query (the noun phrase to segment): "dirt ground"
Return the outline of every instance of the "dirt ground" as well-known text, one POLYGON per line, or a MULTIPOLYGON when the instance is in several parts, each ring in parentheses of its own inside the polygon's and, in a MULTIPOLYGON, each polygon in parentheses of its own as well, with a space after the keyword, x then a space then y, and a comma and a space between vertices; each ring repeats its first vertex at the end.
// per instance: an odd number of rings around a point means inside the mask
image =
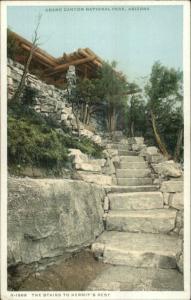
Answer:
POLYGON ((91 252, 86 250, 77 254, 73 257, 56 265, 48 267, 46 270, 36 273, 31 274, 28 278, 23 281, 19 289, 21 291, 84 291, 92 280, 99 274, 109 266, 95 260, 91 252))

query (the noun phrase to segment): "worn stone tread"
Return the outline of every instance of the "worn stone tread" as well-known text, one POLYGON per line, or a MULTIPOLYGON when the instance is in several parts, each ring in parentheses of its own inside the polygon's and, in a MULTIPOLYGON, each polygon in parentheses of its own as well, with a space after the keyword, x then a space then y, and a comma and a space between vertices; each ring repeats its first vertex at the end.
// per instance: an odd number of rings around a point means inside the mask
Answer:
POLYGON ((103 261, 106 263, 118 265, 125 265, 135 267, 146 267, 166 269, 171 268, 177 268, 177 263, 176 258, 180 253, 182 249, 182 240, 177 237, 164 234, 140 233, 119 232, 115 231, 104 231, 100 236, 95 242, 92 246, 92 250, 95 256, 99 258, 102 257, 103 261))
POLYGON ((174 229, 175 226, 176 210, 172 209, 154 209, 152 210, 131 210, 133 211, 125 210, 111 210, 108 214, 106 220, 106 229, 109 230, 125 231, 136 232, 162 233, 167 233, 174 229))
POLYGON ((158 269, 158 270, 151 268, 134 268, 126 266, 110 266, 100 274, 90 284, 87 290, 95 290, 123 291, 184 291, 183 275, 176 270, 168 269, 158 269))
POLYGON ((117 169, 116 172, 116 177, 119 178, 146 178, 150 176, 151 174, 151 170, 149 168, 141 169, 124 169, 120 168, 122 169, 117 169))
POLYGON ((154 192, 150 191, 152 192, 139 192, 119 193, 109 193, 108 196, 111 210, 119 209, 136 210, 152 209, 163 208, 163 197, 161 192, 154 192))
POLYGON ((105 186, 104 188, 107 193, 119 193, 136 192, 142 192, 157 191, 159 188, 159 186, 155 185, 144 185, 126 186, 118 185, 115 185, 111 186, 105 186))
POLYGON ((122 163, 126 162, 124 163, 129 162, 144 162, 144 158, 140 156, 120 156, 120 162, 122 163))
POLYGON ((117 169, 143 169, 148 168, 148 163, 146 162, 120 162, 119 168, 117 169))
POLYGON ((124 150, 124 151, 129 150, 130 152, 130 148, 131 149, 129 144, 114 143, 108 143, 107 146, 108 149, 111 149, 124 150))
POLYGON ((146 185, 151 185, 152 183, 152 178, 148 177, 147 179, 147 177, 141 178, 135 177, 137 178, 118 178, 117 176, 117 183, 120 185, 129 186, 146 185))
POLYGON ((118 149, 119 156, 138 156, 138 153, 137 152, 128 150, 120 149, 120 146, 118 149))

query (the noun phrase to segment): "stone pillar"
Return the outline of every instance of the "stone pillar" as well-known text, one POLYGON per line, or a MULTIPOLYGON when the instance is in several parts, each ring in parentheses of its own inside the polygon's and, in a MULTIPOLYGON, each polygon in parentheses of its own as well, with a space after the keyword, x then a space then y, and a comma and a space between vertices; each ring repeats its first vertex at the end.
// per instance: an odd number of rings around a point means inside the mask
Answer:
POLYGON ((75 66, 71 65, 70 65, 66 75, 66 77, 68 85, 67 87, 68 91, 69 100, 71 99, 75 92, 76 84, 76 75, 75 66))

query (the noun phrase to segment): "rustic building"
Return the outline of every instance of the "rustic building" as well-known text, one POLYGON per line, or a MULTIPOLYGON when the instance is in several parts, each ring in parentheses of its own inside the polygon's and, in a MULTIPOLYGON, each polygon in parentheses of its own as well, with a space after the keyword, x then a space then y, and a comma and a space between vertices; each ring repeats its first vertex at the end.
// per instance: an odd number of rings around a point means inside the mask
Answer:
MULTIPOLYGON (((74 65, 76 68, 76 72, 79 77, 84 78, 84 77, 91 78, 95 78, 97 69, 102 66, 103 60, 100 58, 89 48, 81 49, 69 54, 64 53, 61 57, 56 58, 49 54, 45 51, 38 47, 37 47, 33 56, 33 58, 30 66, 30 70, 36 75, 40 76, 41 79, 47 83, 54 85, 58 87, 62 87, 66 82, 66 73, 70 65, 74 65)), ((8 30, 8 38, 15 42, 16 48, 16 52, 14 60, 23 64, 25 63, 29 52, 32 46, 32 43, 14 32, 8 30)))

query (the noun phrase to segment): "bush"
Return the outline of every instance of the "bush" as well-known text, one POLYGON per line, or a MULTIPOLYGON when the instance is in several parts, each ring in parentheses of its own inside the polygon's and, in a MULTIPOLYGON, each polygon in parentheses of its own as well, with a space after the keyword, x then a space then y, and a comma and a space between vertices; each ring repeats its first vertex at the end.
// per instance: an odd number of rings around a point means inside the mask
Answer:
POLYGON ((82 137, 79 142, 78 147, 81 151, 95 158, 102 158, 103 156, 103 148, 100 146, 94 143, 85 137, 82 137))
POLYGON ((22 97, 21 102, 25 105, 31 105, 31 106, 35 104, 35 99, 37 95, 38 92, 34 89, 29 86, 25 86, 24 88, 22 97))
POLYGON ((64 146, 59 138, 58 134, 53 130, 45 130, 44 126, 36 124, 31 124, 31 122, 25 119, 18 120, 13 117, 8 117, 8 160, 10 164, 29 165, 40 167, 49 168, 58 168, 62 167, 67 160, 67 150, 64 146))
POLYGON ((57 124, 47 117, 45 118, 26 105, 12 103, 8 108, 8 162, 11 173, 15 168, 15 166, 20 165, 20 167, 28 166, 28 165, 47 169, 57 174, 61 171, 62 167, 67 167, 69 162, 68 155, 68 148, 76 148, 89 155, 97 158, 102 157, 102 148, 86 138, 83 137, 79 138, 73 136, 68 130, 63 130, 61 134, 57 129, 57 124))

